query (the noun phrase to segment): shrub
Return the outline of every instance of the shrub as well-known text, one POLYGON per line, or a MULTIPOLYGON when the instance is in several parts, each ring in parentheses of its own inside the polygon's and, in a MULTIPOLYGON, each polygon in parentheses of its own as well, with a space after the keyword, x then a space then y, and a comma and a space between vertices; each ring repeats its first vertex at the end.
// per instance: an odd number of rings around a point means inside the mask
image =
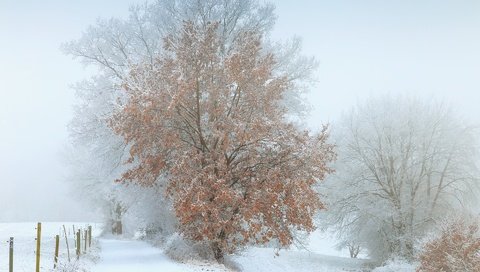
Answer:
POLYGON ((438 236, 426 244, 419 257, 420 261, 420 265, 416 272, 453 272, 460 271, 465 272, 472 271, 480 271, 480 235, 478 221, 471 223, 467 223, 463 220, 456 220, 444 227, 438 236))
POLYGON ((414 270, 416 266, 415 264, 411 262, 401 258, 394 258, 385 262, 383 265, 372 270, 372 272, 410 272, 414 270))
POLYGON ((168 238, 165 245, 165 254, 170 257, 170 258, 179 262, 199 261, 206 260, 210 261, 214 260, 214 256, 210 254, 212 252, 208 248, 208 246, 202 243, 198 243, 185 239, 181 234, 175 233, 168 238))

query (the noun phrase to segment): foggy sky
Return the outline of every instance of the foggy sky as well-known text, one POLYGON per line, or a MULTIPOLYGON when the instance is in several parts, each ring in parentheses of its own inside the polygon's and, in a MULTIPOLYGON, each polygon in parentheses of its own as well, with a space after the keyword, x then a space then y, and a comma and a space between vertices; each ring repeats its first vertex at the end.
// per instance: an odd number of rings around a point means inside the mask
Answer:
MULTIPOLYGON (((320 63, 317 73, 318 84, 307 97, 314 109, 307 122, 314 129, 327 122, 335 123, 343 111, 372 95, 407 93, 421 97, 433 97, 450 102, 459 113, 476 122, 480 120, 480 1, 297 1, 276 1, 278 20, 272 37, 282 39, 297 35, 303 39, 304 54, 315 56, 320 63)), ((87 0, 79 1, 57 0, 0 0, 0 221, 49 220, 95 220, 95 215, 90 214, 69 195, 64 180, 66 169, 60 155, 68 141, 67 125, 72 116, 73 92, 68 86, 90 75, 79 63, 59 51, 61 43, 78 38, 88 25, 94 23, 96 18, 126 17, 129 4, 145 2, 130 0, 87 0)))

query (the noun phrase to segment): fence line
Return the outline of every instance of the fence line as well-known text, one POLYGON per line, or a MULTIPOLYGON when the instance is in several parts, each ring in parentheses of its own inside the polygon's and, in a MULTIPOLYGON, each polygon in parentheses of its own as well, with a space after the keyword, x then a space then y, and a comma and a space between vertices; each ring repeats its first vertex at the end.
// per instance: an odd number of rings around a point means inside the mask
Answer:
MULTIPOLYGON (((74 224, 71 228, 74 230, 73 235, 77 258, 77 260, 84 254, 88 253, 92 243, 92 226, 87 224, 86 228, 82 228, 76 229, 74 224), (81 250, 83 245, 83 251, 81 250)), ((42 226, 41 222, 38 222, 36 228, 36 247, 34 251, 35 253, 35 272, 40 272, 41 267, 40 265, 41 257, 46 257, 41 254, 42 226)), ((59 261, 60 245, 60 233, 54 236, 55 239, 53 261, 54 259, 53 267, 55 270, 58 266, 59 261)), ((14 272, 14 237, 10 237, 9 241, 7 241, 9 245, 9 272, 14 272)), ((63 224, 63 231, 65 239, 68 262, 71 262, 70 253, 69 242, 68 244, 70 230, 67 235, 67 229, 63 224)), ((60 232, 62 232, 62 230, 60 227, 60 232)))

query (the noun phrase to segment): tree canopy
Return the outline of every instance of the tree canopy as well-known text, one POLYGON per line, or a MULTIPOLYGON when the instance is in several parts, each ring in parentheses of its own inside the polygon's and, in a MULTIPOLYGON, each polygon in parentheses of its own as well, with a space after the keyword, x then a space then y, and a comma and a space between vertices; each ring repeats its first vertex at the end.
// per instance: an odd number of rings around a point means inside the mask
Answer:
POLYGON ((178 36, 170 35, 165 40, 165 53, 159 56, 154 63, 134 66, 123 85, 126 95, 126 102, 110 121, 114 131, 123 137, 130 146, 130 158, 133 168, 124 173, 121 180, 137 182, 148 186, 154 183, 161 175, 167 175, 169 179, 168 187, 180 225, 180 229, 185 236, 196 241, 208 241, 217 259, 222 257, 224 252, 232 252, 240 246, 252 243, 266 243, 276 239, 282 247, 291 244, 293 240, 292 229, 310 231, 314 230, 313 215, 323 206, 312 186, 332 171, 327 164, 334 159, 333 145, 327 143, 328 134, 326 128, 316 135, 300 130, 286 120, 287 109, 281 104, 282 97, 291 86, 286 75, 274 73, 275 55, 263 52, 260 34, 254 31, 242 32, 231 46, 229 52, 224 53, 217 22, 212 22, 205 27, 188 21, 178 36))

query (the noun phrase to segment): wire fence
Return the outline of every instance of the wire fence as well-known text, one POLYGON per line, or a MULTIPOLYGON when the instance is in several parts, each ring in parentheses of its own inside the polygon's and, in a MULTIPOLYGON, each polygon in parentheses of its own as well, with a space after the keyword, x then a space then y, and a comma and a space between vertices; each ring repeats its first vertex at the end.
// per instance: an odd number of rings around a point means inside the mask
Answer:
POLYGON ((27 271, 32 272, 59 271, 58 267, 60 263, 65 264, 72 262, 76 262, 86 254, 90 252, 94 244, 93 240, 95 227, 89 224, 79 224, 39 223, 35 224, 31 223, 14 223, 12 224, 0 224, 0 235, 6 235, 8 232, 10 236, 5 238, 5 246, 0 246, 0 271, 19 272, 27 271))

